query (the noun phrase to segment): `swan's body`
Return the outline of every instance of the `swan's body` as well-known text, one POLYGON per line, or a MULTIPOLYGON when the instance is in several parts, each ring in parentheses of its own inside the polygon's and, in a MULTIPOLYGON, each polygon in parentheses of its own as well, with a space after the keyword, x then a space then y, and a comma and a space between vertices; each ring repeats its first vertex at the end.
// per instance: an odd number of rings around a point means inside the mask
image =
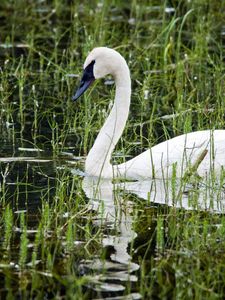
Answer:
POLYGON ((212 131, 208 130, 189 133, 170 139, 155 146, 123 164, 115 165, 111 165, 110 161, 112 153, 124 129, 128 116, 130 104, 131 88, 130 72, 125 60, 118 52, 112 49, 104 47, 100 47, 92 50, 86 59, 84 66, 84 74, 82 78, 81 84, 74 98, 75 101, 80 95, 84 93, 93 80, 110 74, 115 78, 116 89, 114 105, 105 123, 98 134, 97 138, 86 159, 85 166, 85 170, 88 175, 106 178, 118 177, 132 179, 155 178, 169 178, 176 170, 176 176, 180 177, 184 175, 188 167, 196 164, 201 156, 200 162, 197 171, 200 176, 205 176, 213 169, 217 174, 221 171, 221 167, 225 167, 225 130, 216 130, 212 131))

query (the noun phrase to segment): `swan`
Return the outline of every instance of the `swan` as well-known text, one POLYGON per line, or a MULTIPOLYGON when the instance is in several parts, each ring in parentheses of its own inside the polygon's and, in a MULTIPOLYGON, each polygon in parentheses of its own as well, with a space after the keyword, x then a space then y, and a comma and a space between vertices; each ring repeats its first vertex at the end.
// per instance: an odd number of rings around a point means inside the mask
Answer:
POLYGON ((180 178, 186 174, 187 170, 194 166, 199 176, 206 177, 209 172, 213 170, 215 174, 219 174, 225 165, 225 130, 207 130, 188 133, 173 138, 160 143, 124 163, 113 165, 110 162, 113 151, 125 127, 129 111, 131 95, 131 81, 129 68, 125 60, 121 54, 115 50, 107 47, 97 47, 92 50, 87 57, 84 63, 84 69, 80 84, 72 99, 75 101, 81 96, 96 79, 102 78, 109 74, 113 76, 116 86, 114 103, 112 109, 87 156, 85 163, 85 173, 89 176, 105 178, 115 178, 117 177, 126 179, 137 180, 148 178, 170 178, 175 175, 180 178))

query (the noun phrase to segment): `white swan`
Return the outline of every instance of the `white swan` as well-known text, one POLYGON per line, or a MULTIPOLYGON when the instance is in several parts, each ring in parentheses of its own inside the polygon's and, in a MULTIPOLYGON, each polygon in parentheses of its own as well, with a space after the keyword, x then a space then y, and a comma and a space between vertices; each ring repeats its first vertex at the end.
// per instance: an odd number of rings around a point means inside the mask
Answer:
POLYGON ((90 176, 94 176, 106 178, 120 177, 129 179, 158 178, 170 178, 175 172, 177 177, 182 177, 190 166, 199 165, 196 172, 201 176, 206 176, 212 168, 216 174, 220 173, 221 167, 225 167, 225 130, 209 130, 193 132, 176 137, 161 143, 155 146, 132 159, 124 163, 117 165, 111 165, 110 161, 112 153, 124 129, 129 112, 131 91, 131 82, 129 69, 125 60, 117 51, 106 47, 99 47, 93 49, 87 57, 84 64, 84 71, 80 85, 73 98, 75 100, 82 95, 94 80, 110 74, 114 77, 116 88, 114 105, 108 117, 100 131, 86 159, 85 166, 85 172, 90 176))

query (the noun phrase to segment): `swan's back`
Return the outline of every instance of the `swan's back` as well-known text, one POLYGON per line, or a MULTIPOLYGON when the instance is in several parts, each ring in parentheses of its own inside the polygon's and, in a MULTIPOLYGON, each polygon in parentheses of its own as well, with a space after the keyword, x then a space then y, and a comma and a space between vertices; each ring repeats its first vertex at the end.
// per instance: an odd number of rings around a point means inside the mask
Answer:
POLYGON ((220 173, 221 167, 225 167, 225 130, 217 130, 213 131, 207 130, 205 131, 199 131, 181 135, 161 143, 155 146, 132 159, 125 163, 116 166, 118 171, 123 177, 135 179, 152 178, 152 177, 159 178, 171 178, 176 171, 176 177, 182 177, 186 172, 188 167, 195 165, 199 159, 200 163, 197 169, 198 175, 203 176, 207 175, 212 168, 216 174, 220 173), (202 156, 201 159, 198 157, 202 156))

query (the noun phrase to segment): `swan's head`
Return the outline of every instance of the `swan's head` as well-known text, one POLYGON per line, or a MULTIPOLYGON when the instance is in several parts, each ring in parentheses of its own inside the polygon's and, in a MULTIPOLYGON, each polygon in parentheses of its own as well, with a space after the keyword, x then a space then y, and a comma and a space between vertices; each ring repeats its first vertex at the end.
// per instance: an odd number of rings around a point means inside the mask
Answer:
POLYGON ((98 79, 104 77, 109 74, 112 74, 115 78, 117 73, 121 68, 121 65, 126 65, 124 58, 116 51, 110 48, 104 47, 99 47, 93 49, 89 54, 86 59, 84 65, 84 69, 80 84, 75 94, 72 99, 76 100, 85 92, 95 79, 98 79))

